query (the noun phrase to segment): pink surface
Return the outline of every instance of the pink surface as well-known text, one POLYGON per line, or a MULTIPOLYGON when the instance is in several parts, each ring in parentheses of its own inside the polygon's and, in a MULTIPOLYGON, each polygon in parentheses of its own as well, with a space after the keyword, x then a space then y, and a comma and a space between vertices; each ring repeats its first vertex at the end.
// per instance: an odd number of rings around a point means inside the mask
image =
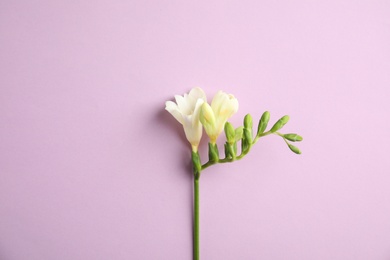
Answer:
MULTIPOLYGON (((390 122, 389 118, 390 56, 390 1, 162 1, 18 1, 4 0, 0 2, 0 260, 167 259, 192 259, 192 177, 188 171, 190 154, 181 126, 164 109, 164 102, 197 86, 202 87, 210 97, 220 89, 234 94, 240 102, 239 112, 230 120, 237 126, 247 112, 258 118, 265 109, 271 111, 271 122, 288 113, 291 118, 284 132, 298 132, 304 136, 301 157, 291 153, 280 138, 272 136, 263 139, 244 160, 228 165, 220 165, 207 169, 201 177, 201 259, 375 260, 390 259, 390 122)), ((202 143, 203 158, 207 148, 202 143)))

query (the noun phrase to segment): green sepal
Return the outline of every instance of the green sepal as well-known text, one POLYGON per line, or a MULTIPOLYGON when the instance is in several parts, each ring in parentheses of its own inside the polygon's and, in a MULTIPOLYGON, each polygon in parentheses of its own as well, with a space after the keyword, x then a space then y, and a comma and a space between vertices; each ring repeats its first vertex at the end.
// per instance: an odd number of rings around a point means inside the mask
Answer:
POLYGON ((290 141, 294 142, 298 142, 303 140, 302 136, 298 135, 299 134, 290 133, 289 134, 285 134, 283 135, 284 137, 285 138, 290 141))
POLYGON ((192 157, 191 155, 193 167, 193 172, 196 179, 199 179, 201 171, 202 168, 200 159, 199 154, 198 152, 192 152, 192 157))
POLYGON ((253 122, 252 117, 250 114, 247 114, 244 118, 244 128, 249 129, 251 130, 253 126, 253 122))
POLYGON ((215 163, 219 161, 219 153, 218 148, 216 144, 209 143, 208 145, 209 149, 208 153, 209 157, 209 161, 215 163))
POLYGON ((297 147, 293 145, 288 143, 288 147, 289 147, 291 151, 297 154, 301 154, 301 152, 298 147, 297 147))
POLYGON ((257 136, 261 135, 266 130, 268 123, 270 119, 270 113, 267 111, 265 111, 262 115, 260 120, 259 121, 257 133, 257 136))
POLYGON ((225 133, 227 141, 229 144, 233 144, 235 141, 235 132, 234 128, 232 124, 228 122, 226 122, 224 128, 225 133))
POLYGON ((271 129, 270 132, 273 133, 281 129, 289 120, 289 116, 287 115, 285 115, 276 122, 271 129))

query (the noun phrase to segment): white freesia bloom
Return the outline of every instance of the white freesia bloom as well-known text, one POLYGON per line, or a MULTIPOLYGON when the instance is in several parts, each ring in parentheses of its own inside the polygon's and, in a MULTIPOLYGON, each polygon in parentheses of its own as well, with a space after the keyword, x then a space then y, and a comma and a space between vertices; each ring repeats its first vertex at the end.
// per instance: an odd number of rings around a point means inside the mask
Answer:
POLYGON ((197 151, 202 135, 202 126, 199 120, 199 114, 201 105, 206 102, 207 103, 206 95, 202 89, 198 87, 191 90, 188 94, 184 94, 184 96, 176 95, 175 96, 176 103, 171 101, 167 101, 165 109, 173 115, 177 121, 183 125, 185 133, 187 139, 190 143, 194 152, 198 152, 197 151))
POLYGON ((233 114, 237 112, 238 108, 238 101, 233 95, 229 94, 219 91, 214 97, 212 101, 211 106, 206 102, 202 104, 200 114, 200 120, 204 127, 206 132, 210 139, 210 143, 215 143, 217 138, 223 130, 224 126, 227 121, 233 114))

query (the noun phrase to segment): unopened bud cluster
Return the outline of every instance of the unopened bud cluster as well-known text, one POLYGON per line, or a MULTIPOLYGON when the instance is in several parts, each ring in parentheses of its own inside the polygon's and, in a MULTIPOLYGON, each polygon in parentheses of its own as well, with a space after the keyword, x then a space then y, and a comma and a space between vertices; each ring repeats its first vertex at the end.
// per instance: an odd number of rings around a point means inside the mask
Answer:
POLYGON ((244 118, 242 126, 235 128, 230 122, 226 122, 224 128, 226 139, 224 146, 225 158, 219 158, 218 148, 216 143, 209 143, 209 161, 201 167, 203 169, 213 164, 220 163, 230 162, 241 159, 250 151, 252 146, 262 137, 267 135, 274 134, 282 137, 291 151, 297 154, 301 154, 300 149, 290 143, 291 142, 298 142, 304 139, 299 135, 294 133, 283 134, 279 132, 289 120, 288 114, 276 121, 269 131, 266 131, 270 118, 270 113, 266 110, 262 115, 259 121, 256 134, 253 134, 253 120, 251 115, 247 114, 244 118), (237 146, 238 142, 241 142, 241 153, 237 155, 237 146))

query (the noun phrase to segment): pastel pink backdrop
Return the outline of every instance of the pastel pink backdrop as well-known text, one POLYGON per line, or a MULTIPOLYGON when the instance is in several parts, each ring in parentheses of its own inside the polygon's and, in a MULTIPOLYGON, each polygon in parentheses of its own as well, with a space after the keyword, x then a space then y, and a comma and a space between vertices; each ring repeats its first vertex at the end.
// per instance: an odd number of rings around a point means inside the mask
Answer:
MULTIPOLYGON (((240 103, 239 112, 230 120, 237 126, 245 114, 250 112, 257 120, 265 110, 271 111, 271 122, 288 113, 291 119, 283 132, 298 132, 304 136, 301 157, 291 153, 281 139, 273 136, 262 139, 244 160, 228 165, 220 165, 207 169, 201 177, 201 259, 376 260, 390 259, 390 122, 389 118, 390 56, 390 1, 62 1, 18 1, 2 0, 0 4, 0 260, 167 259, 192 259, 192 179, 189 169, 190 152, 181 127, 164 109, 164 102, 197 86, 204 88, 210 98, 220 89, 235 94, 240 103)), ((201 151, 205 159, 205 139, 201 151)))

